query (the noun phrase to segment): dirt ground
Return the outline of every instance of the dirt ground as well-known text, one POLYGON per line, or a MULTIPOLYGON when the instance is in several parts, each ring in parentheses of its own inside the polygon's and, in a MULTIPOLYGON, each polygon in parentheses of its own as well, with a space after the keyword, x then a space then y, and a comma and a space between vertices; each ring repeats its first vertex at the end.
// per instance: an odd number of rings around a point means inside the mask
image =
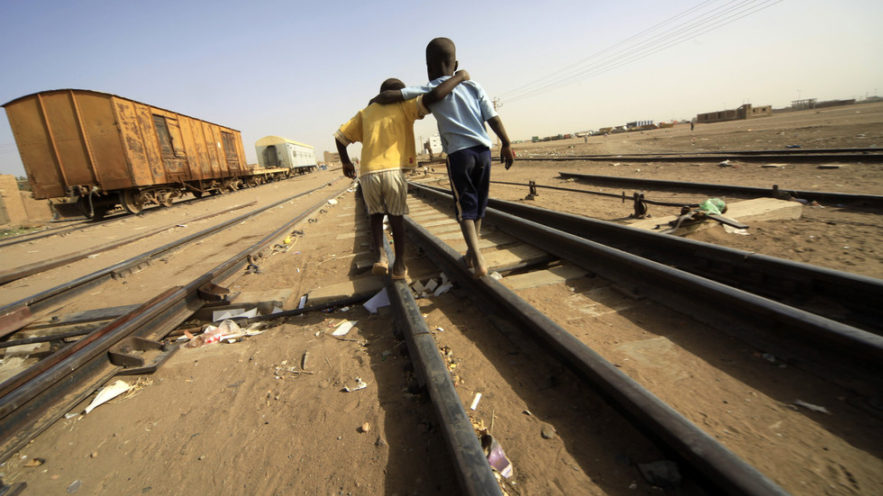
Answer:
MULTIPOLYGON (((182 349, 155 374, 138 378, 135 389, 86 415, 60 421, 0 467, 3 483, 28 482, 27 494, 302 494, 363 495, 457 494, 458 488, 433 414, 424 396, 415 393, 403 342, 395 338, 387 309, 373 316, 359 306, 289 319, 241 342, 182 349), (354 330, 339 340, 329 335, 341 322, 356 320, 354 330), (345 393, 359 378, 367 388, 345 393)), ((428 325, 448 355, 465 408, 479 391, 485 394, 472 420, 491 428, 516 466, 515 483, 505 486, 511 494, 662 494, 642 480, 633 466, 662 456, 559 366, 534 357, 494 331, 481 310, 454 293, 419 301, 428 325)), ((883 103, 778 115, 757 120, 672 129, 514 146, 519 156, 770 148, 799 143, 803 148, 883 146, 883 103)), ((805 208, 801 220, 752 224, 749 236, 731 235, 716 227, 693 235, 697 239, 880 278, 883 274, 881 221, 878 213, 826 205, 805 208)), ((495 169, 494 180, 545 184, 591 190, 592 186, 560 180, 559 171, 789 188, 879 194, 883 189, 883 168, 878 164, 850 164, 840 169, 818 169, 816 165, 796 164, 774 169, 738 162, 728 169, 709 164, 660 164, 520 161, 509 171, 495 169)), ((263 274, 243 276, 231 285, 235 291, 290 291, 289 308, 300 294, 359 276, 354 263, 368 251, 366 238, 345 235, 365 227, 356 218, 351 194, 302 225, 290 251, 273 256, 261 266, 263 274)), ((874 494, 879 481, 864 474, 881 464, 878 451, 865 445, 853 432, 844 432, 842 443, 851 445, 847 461, 838 451, 792 453, 804 467, 801 477, 777 481, 794 494, 874 494), (852 465, 866 467, 860 475, 850 473, 852 465)), ((632 206, 607 197, 542 190, 531 204, 625 223, 632 206)), ((733 436, 752 419, 733 419, 726 404, 704 411, 703 428, 718 436, 733 436)), ((261 196, 260 188, 212 200, 214 208, 235 205, 261 196)), ((769 425, 771 443, 784 432, 795 440, 806 434, 794 429, 791 417, 782 417, 779 425, 769 425)), ((493 184, 491 196, 521 202, 527 188, 493 184)), ((156 228, 174 219, 146 216, 129 222, 124 230, 156 228)), ((675 193, 648 193, 648 199, 693 202, 702 197, 675 193)), ((566 320, 571 310, 549 302, 547 310, 566 320)), ((674 213, 667 207, 650 207, 654 217, 674 213)), ((647 379, 667 387, 664 373, 647 379)), ((154 280, 157 293, 170 281, 154 280)), ((421 272, 417 261, 408 267, 413 275, 421 272)), ((779 414, 764 410, 764 421, 779 414)), ((766 390, 782 386, 773 378, 766 390)), ((777 469, 764 463, 765 474, 777 469)), ((842 402, 831 410, 849 408, 842 402)), ((832 422, 818 416, 821 426, 832 422)))

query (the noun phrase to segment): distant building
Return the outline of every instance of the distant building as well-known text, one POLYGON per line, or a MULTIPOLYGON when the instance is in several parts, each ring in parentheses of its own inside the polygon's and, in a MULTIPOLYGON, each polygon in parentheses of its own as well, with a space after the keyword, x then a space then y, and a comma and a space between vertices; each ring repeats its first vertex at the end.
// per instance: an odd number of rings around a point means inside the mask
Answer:
POLYGON ((735 109, 698 114, 697 117, 697 123, 708 123, 734 120, 747 119, 772 115, 772 107, 768 105, 755 107, 750 104, 745 104, 735 109))
POLYGON ((340 157, 339 153, 333 153, 326 151, 324 153, 324 160, 326 164, 335 164, 335 163, 339 164, 340 162, 340 157))

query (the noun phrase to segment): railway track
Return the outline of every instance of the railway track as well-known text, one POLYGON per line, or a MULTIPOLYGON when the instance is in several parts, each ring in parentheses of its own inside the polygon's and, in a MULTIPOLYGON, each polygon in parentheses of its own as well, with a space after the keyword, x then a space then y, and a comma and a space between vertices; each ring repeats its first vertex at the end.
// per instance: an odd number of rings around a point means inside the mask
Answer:
MULTIPOLYGON (((307 191, 299 193, 225 221, 139 254, 120 262, 55 286, 4 305, 0 307, 0 337, 24 327, 60 304, 110 279, 134 270, 185 245, 199 241, 211 235, 229 228, 297 198, 310 194, 327 186, 327 184, 307 191)), ((120 241, 115 241, 105 245, 18 268, 16 270, 0 273, 0 278, 5 282, 23 278, 43 271, 86 258, 92 255, 141 239, 142 235, 120 241)), ((151 235, 167 230, 168 226, 146 234, 151 235)))
MULTIPOLYGON (((491 198, 488 205, 494 209, 621 250, 740 289, 744 290, 878 334, 883 335, 883 312, 877 302, 883 301, 883 281, 873 278, 674 236, 661 234, 611 222, 491 198)), ((450 193, 442 188, 412 183, 413 187, 422 193, 444 201, 451 201, 450 193)))
MULTIPOLYGON (((513 274, 513 279, 545 279, 549 275, 533 276, 526 271, 532 267, 557 274, 560 282, 577 280, 586 274, 578 269, 591 271, 628 293, 665 305, 712 325, 726 333, 739 326, 738 339, 760 350, 776 350, 777 356, 813 375, 822 361, 836 369, 836 374, 823 373, 824 380, 836 380, 848 389, 863 381, 851 394, 874 395, 879 388, 878 374, 883 342, 878 336, 720 285, 721 299, 708 298, 717 285, 686 276, 698 285, 692 291, 674 281, 682 275, 623 254, 603 253, 609 249, 552 231, 545 227, 496 211, 490 211, 486 220, 497 228, 486 236, 485 255, 496 270, 513 274), (546 255, 534 254, 535 264, 525 263, 526 239, 546 250, 546 255), (774 346, 769 331, 794 334, 774 346), (521 252, 518 263, 502 262, 507 252, 521 252), (795 354, 798 341, 821 339, 795 354), (853 338, 858 339, 839 353, 832 350, 853 338), (549 270, 549 251, 555 256, 555 265, 549 270), (659 279, 652 283, 654 271, 659 270, 659 279), (500 232, 514 236, 507 240, 500 232), (852 362, 844 369, 843 362, 852 362)), ((436 207, 430 214, 418 214, 414 207, 408 228, 424 252, 444 271, 469 290, 471 299, 479 300, 484 312, 495 312, 519 323, 586 381, 604 392, 604 396, 622 413, 666 451, 675 450, 681 463, 702 475, 704 486, 733 494, 774 494, 782 490, 697 429, 649 391, 636 383, 575 335, 582 334, 565 322, 557 323, 533 306, 529 287, 513 291, 513 284, 485 279, 474 281, 462 265, 459 252, 429 232, 446 224, 441 219, 422 223, 421 218, 436 219, 441 217, 436 207), (673 418, 647 418, 672 413, 673 418), (654 412, 654 401, 661 409, 654 412)), ((629 311, 630 303, 619 309, 608 309, 609 314, 629 311)), ((457 239, 458 231, 439 234, 446 239, 457 239)), ((588 291, 602 294, 601 289, 596 284, 588 291)), ((417 325, 414 335, 427 336, 417 325)), ((451 439, 450 448, 456 450, 457 442, 451 439)), ((436 410, 442 411, 450 407, 437 405, 436 410)), ((865 395, 859 402, 871 400, 865 395)), ((398 285, 395 292, 404 293, 398 285)))
POLYGON ((798 149, 776 150, 735 150, 711 151, 688 153, 655 153, 568 155, 545 156, 535 155, 529 155, 522 160, 545 161, 606 161, 629 162, 706 162, 733 159, 749 162, 774 162, 823 163, 834 162, 863 163, 878 163, 883 162, 883 150, 876 148, 840 148, 836 149, 798 149))
MULTIPOLYGON (((879 419, 843 402, 835 416, 853 427, 847 434, 819 414, 792 411, 788 395, 812 392, 815 402, 844 396, 865 407, 872 391, 879 391, 880 341, 876 335, 703 279, 496 210, 489 213, 481 248, 492 267, 503 278, 474 280, 461 264, 462 240, 456 223, 447 213, 448 199, 424 188, 413 202, 408 231, 435 269, 457 281, 460 295, 433 300, 433 306, 452 316, 472 305, 487 324, 466 330, 452 319, 442 332, 426 322, 426 306, 416 307, 411 289, 403 282, 393 282, 389 292, 401 324, 416 374, 428 391, 461 488, 464 494, 500 494, 474 432, 474 422, 482 417, 505 446, 519 473, 534 475, 523 488, 537 490, 536 478, 556 469, 548 461, 565 462, 548 447, 515 442, 514 432, 534 425, 537 414, 552 423, 569 409, 602 427, 560 428, 559 432, 568 451, 580 452, 582 446, 627 446, 643 460, 665 458, 676 460, 687 484, 696 484, 711 494, 781 494, 794 489, 802 461, 788 458, 766 438, 754 436, 746 426, 772 424, 770 417, 781 417, 812 431, 799 442, 853 456, 862 449, 878 457, 879 419), (572 374, 576 383, 568 396, 536 384, 544 382, 533 375, 555 369, 560 362, 567 370, 553 372, 558 385, 572 374), (742 430, 738 437, 727 433, 716 420, 700 413, 729 400, 734 412, 725 427, 742 430), (473 388, 481 386, 494 410, 464 408, 472 396, 463 386, 462 377, 473 388), (506 387, 512 387, 534 415, 502 403, 506 387), (491 374, 497 381, 476 375, 478 361, 502 372, 491 374), (449 344, 462 359, 454 375, 446 351, 449 344), (706 375, 718 381, 712 389, 692 382, 706 375), (773 352, 775 365, 757 355, 773 352), (583 399, 594 404, 588 412, 578 405, 583 399), (813 369, 831 363, 834 367, 824 373, 813 369), (610 420, 608 410, 618 412, 620 420, 610 420), (764 385, 765 381, 782 382, 775 389, 764 385), (735 398, 751 398, 752 404, 743 404, 735 398), (503 338, 489 337, 495 327, 503 338), (670 382, 678 387, 658 389, 670 382)), ((160 337, 199 303, 199 288, 212 281, 223 285, 220 275, 229 271, 220 265, 200 279, 159 296, 139 310, 105 327, 108 333, 150 328, 160 337)), ((581 456, 572 467, 580 481, 604 486, 604 475, 587 476, 596 462, 581 456)), ((867 483, 879 461, 857 468, 844 461, 857 479, 867 483)), ((84 390, 93 390, 110 372, 91 371, 84 390)), ((63 379, 49 396, 71 395, 72 379, 63 379)), ((104 362, 106 347, 91 344, 104 362)), ((631 463, 614 469, 628 477, 631 463)), ((50 417, 67 411, 59 407, 50 417)))
MULTIPOLYGON (((115 375, 122 373, 147 372, 157 367, 174 352, 176 346, 158 341, 208 302, 223 299, 222 285, 274 242, 288 235, 293 226, 321 208, 330 199, 341 194, 341 189, 290 218, 280 226, 206 272, 187 282, 171 287, 133 309, 88 333, 81 339, 64 345, 35 364, 0 384, 0 459, 6 459, 115 375), (154 362, 145 361, 143 352, 162 352, 154 362)), ((46 294, 38 295, 5 307, 6 315, 22 316, 22 308, 33 316, 31 308, 36 305, 58 304, 58 298, 69 298, 71 291, 93 286, 122 266, 116 266, 59 286, 46 294)), ((323 186, 250 213, 210 230, 214 232, 287 202, 294 198, 315 192, 323 186)), ((143 257, 154 254, 144 254, 126 263, 125 267, 143 262, 143 257)), ((26 320, 16 319, 12 324, 17 330, 26 320)))
POLYGON ((825 192, 806 190, 792 190, 780 189, 775 185, 770 188, 765 188, 709 183, 696 183, 681 181, 646 179, 623 177, 594 175, 565 172, 559 172, 562 178, 575 180, 596 185, 624 187, 631 187, 642 190, 651 189, 661 189, 694 192, 705 194, 723 193, 734 196, 788 198, 792 197, 808 201, 816 201, 828 204, 850 204, 866 206, 878 209, 883 207, 883 196, 879 195, 843 193, 835 192, 825 192))

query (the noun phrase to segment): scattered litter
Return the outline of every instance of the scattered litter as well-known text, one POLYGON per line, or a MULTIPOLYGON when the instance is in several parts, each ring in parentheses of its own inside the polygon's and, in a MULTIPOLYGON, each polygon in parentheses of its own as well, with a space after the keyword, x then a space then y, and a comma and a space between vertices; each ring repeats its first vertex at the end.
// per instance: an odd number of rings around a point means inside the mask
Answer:
POLYGON ((176 224, 176 227, 186 228, 188 226, 185 224, 176 224))
POLYGON ((39 458, 32 458, 22 465, 25 467, 30 468, 41 466, 45 463, 45 459, 39 458))
POLYGON ((345 306, 341 308, 338 310, 341 312, 346 312, 350 310, 350 308, 349 306, 345 306))
POLYGON ((654 486, 666 489, 674 488, 680 484, 682 478, 677 465, 674 461, 666 460, 662 460, 644 464, 638 464, 638 468, 641 474, 647 482, 654 486))
POLYGON ((84 413, 87 414, 97 407, 109 401, 119 395, 129 390, 132 387, 123 380, 117 380, 112 385, 103 387, 90 404, 85 408, 84 413))
POLYGON ((490 434, 486 434, 481 437, 482 446, 488 460, 489 464, 505 478, 511 478, 513 474, 513 468, 512 464, 505 454, 500 444, 490 434))
POLYGON ((453 284, 450 282, 445 282, 439 286, 435 290, 433 294, 435 296, 439 296, 446 293, 451 289, 453 288, 453 284))
POLYGON ((474 399, 473 400, 470 406, 470 409, 474 411, 477 407, 481 399, 482 395, 481 393, 475 393, 474 399))
POLYGON ((439 284, 438 283, 435 279, 430 279, 427 284, 424 285, 424 288, 428 291, 432 292, 433 291, 437 288, 439 284))
POLYGON ((749 231, 744 228, 737 228, 730 226, 726 224, 722 224, 723 227, 726 233, 746 236, 750 235, 749 231))
POLYGON ((532 412, 530 412, 530 411, 526 409, 522 411, 522 413, 528 416, 533 416, 532 412))
POLYGON ((255 307, 250 310, 240 309, 235 309, 219 310, 213 311, 212 317, 212 321, 216 322, 230 319, 235 317, 252 318, 257 315, 257 308, 255 307))
POLYGON ((371 429, 370 425, 367 421, 360 426, 359 431, 362 433, 366 433, 370 431, 371 429))
POLYGON ((343 336, 347 334, 353 327, 358 321, 345 321, 340 324, 337 327, 332 333, 332 336, 343 336))
POLYGON ((729 160, 725 160, 720 162, 719 162, 718 166, 723 168, 726 167, 732 167, 732 165, 730 161, 729 160))
POLYGON ((80 416, 80 413, 70 412, 68 414, 67 412, 64 416, 65 419, 70 419, 75 418, 80 416))
POLYGON ((495 271, 491 273, 490 272, 489 277, 492 279, 497 280, 501 280, 504 278, 503 277, 499 272, 495 271))
POLYGON ((336 199, 331 199, 326 202, 330 205, 334 205, 338 204, 338 200, 336 199))
POLYGON ((373 314, 377 313, 379 308, 385 307, 390 305, 388 294, 386 288, 384 288, 363 304, 364 308, 369 311, 369 313, 373 314))
POLYGON ((307 370, 308 359, 309 357, 309 352, 305 351, 302 357, 301 364, 301 369, 303 370, 307 370))
POLYGON ((66 489, 67 494, 73 494, 77 492, 81 485, 81 480, 76 480, 70 484, 66 489))
POLYGON ((792 144, 790 145, 786 145, 785 148, 788 149, 794 149, 801 148, 801 146, 800 145, 792 144))
POLYGON ((303 309, 307 301, 308 297, 307 295, 303 295, 300 299, 297 309, 303 309))
POLYGON ((284 311, 283 308, 275 304, 271 312, 270 311, 271 316, 273 314, 279 313, 284 311))
POLYGON ((419 281, 415 281, 412 285, 411 287, 415 294, 419 295, 424 292, 425 288, 425 286, 419 281))
POLYGON ((440 326, 436 326, 435 330, 440 332, 444 332, 444 328, 440 326))
POLYGON ((765 168, 770 168, 781 169, 785 168, 785 164, 776 164, 770 163, 772 164, 764 164, 760 167, 765 168))
POLYGON ((344 386, 343 391, 346 392, 351 392, 359 390, 364 389, 368 386, 367 385, 360 377, 355 377, 356 384, 354 387, 344 386))
POLYGON ((794 405, 802 407, 814 412, 822 413, 826 414, 831 415, 831 412, 829 411, 823 406, 815 405, 798 399, 794 401, 794 405))

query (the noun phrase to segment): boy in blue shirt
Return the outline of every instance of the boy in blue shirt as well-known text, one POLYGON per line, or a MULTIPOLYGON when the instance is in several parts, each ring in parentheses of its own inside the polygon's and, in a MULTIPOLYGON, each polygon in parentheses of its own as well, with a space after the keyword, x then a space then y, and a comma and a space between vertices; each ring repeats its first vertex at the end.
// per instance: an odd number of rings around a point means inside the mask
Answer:
MULTIPOLYGON (((455 202, 457 217, 468 248, 465 258, 467 266, 473 267, 477 278, 487 275, 488 268, 478 248, 478 239, 488 200, 491 162, 490 150, 491 142, 484 125, 486 121, 502 142, 501 159, 509 170, 514 160, 514 155, 510 147, 510 141, 501 121, 483 89, 475 82, 471 80, 457 85, 451 94, 428 107, 436 119, 444 150, 448 156, 447 169, 455 202)), ((429 83, 422 86, 404 88, 399 91, 384 91, 372 101, 379 103, 390 103, 409 99, 428 92, 451 77, 458 68, 454 43, 449 38, 435 38, 426 46, 426 60, 429 83)))

